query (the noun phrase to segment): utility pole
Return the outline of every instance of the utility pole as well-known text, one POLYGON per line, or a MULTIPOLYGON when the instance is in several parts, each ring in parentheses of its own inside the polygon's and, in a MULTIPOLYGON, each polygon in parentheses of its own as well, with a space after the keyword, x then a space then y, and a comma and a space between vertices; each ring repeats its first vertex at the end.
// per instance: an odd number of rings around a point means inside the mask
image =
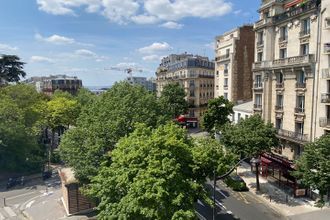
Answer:
POLYGON ((214 179, 213 182, 213 220, 215 220, 216 205, 215 200, 215 193, 216 189, 215 191, 216 185, 216 171, 214 167, 213 174, 214 174, 213 179, 214 179))

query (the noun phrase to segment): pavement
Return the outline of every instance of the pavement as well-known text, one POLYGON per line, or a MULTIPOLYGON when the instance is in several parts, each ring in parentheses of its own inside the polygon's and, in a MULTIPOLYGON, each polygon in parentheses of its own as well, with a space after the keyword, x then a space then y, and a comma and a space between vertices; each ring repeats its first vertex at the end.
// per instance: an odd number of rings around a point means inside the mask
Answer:
POLYGON ((280 213, 288 219, 297 220, 308 220, 312 219, 319 220, 323 220, 329 219, 330 213, 330 208, 327 207, 322 209, 318 208, 314 206, 315 202, 314 201, 304 197, 302 198, 295 198, 289 195, 281 189, 268 182, 264 177, 259 176, 260 188, 259 192, 256 191, 256 179, 255 174, 251 172, 250 165, 244 162, 237 169, 237 174, 241 176, 244 180, 252 193, 266 205, 280 213))

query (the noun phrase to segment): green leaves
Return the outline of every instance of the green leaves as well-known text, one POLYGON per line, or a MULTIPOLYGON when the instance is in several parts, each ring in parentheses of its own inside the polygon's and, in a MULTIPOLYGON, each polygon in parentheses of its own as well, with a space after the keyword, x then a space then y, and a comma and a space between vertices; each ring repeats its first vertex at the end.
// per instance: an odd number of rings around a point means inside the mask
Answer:
POLYGON ((230 122, 228 116, 233 113, 233 104, 222 96, 217 98, 209 100, 208 104, 208 108, 204 115, 202 119, 202 125, 204 129, 210 133, 214 134, 214 132, 219 132, 226 123, 230 122))
POLYGON ((318 189, 320 193, 321 200, 320 201, 320 205, 323 206, 324 204, 323 197, 327 192, 330 187, 330 147, 329 149, 330 141, 330 135, 324 135, 315 141, 304 146, 304 151, 302 155, 296 162, 297 172, 294 173, 297 177, 302 179, 303 183, 309 186, 313 189, 318 189))
POLYGON ((234 125, 227 124, 222 130, 221 137, 222 142, 226 147, 242 157, 245 156, 251 156, 249 157, 257 156, 263 152, 267 152, 271 150, 272 147, 278 146, 278 140, 275 134, 275 130, 272 125, 272 124, 264 122, 259 115, 253 115, 246 119, 240 121, 238 124, 234 125))
POLYGON ((24 62, 21 62, 19 57, 15 55, 1 55, 0 58, 0 86, 2 81, 3 82, 7 83, 8 82, 18 82, 20 79, 20 77, 25 77, 26 73, 23 70, 24 62))

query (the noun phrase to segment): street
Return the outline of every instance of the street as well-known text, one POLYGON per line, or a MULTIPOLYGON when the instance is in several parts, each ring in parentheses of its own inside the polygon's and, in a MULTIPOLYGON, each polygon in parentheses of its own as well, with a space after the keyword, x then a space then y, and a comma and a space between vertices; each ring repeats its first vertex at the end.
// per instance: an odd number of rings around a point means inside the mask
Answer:
MULTIPOLYGON (((233 191, 225 185, 222 181, 217 181, 216 194, 215 196, 216 200, 216 219, 233 220, 231 219, 252 220, 258 219, 277 220, 285 219, 285 218, 264 204, 250 192, 237 192, 233 191)), ((209 206, 201 201, 198 201, 196 205, 196 210, 198 214, 199 219, 206 220, 212 219, 213 213, 213 209, 209 206)), ((213 199, 213 186, 211 183, 207 183, 205 186, 210 193, 210 198, 213 199)))

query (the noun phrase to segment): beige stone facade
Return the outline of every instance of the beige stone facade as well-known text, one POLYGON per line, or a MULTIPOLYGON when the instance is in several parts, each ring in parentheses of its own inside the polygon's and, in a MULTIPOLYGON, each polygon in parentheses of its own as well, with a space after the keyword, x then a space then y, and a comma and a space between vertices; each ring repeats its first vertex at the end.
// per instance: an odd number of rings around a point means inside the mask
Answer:
POLYGON ((216 46, 215 50, 216 54, 215 77, 215 97, 223 96, 234 103, 240 103, 252 100, 252 64, 254 60, 254 39, 255 41, 253 26, 246 25, 227 32, 220 36, 216 37, 216 46))
POLYGON ((327 105, 327 99, 329 91, 328 83, 329 55, 326 51, 326 46, 330 41, 330 33, 325 24, 329 15, 329 10, 322 10, 329 6, 329 0, 318 1, 314 0, 304 1, 294 0, 264 0, 260 9, 260 20, 253 25, 256 33, 255 56, 255 62, 253 66, 253 72, 254 86, 253 90, 254 112, 261 114, 264 119, 273 123, 278 131, 278 136, 281 141, 281 147, 277 152, 291 160, 296 159, 301 153, 305 144, 324 134, 328 128, 327 105))
POLYGON ((167 57, 163 58, 161 63, 156 73, 157 77, 156 81, 157 85, 157 95, 160 96, 163 88, 166 84, 178 82, 185 90, 186 94, 186 98, 189 104, 189 111, 186 116, 189 117, 195 117, 200 122, 201 117, 206 110, 208 100, 214 98, 214 62, 210 61, 207 57, 195 56, 191 54, 185 54, 180 54, 179 55, 173 54, 167 57))

